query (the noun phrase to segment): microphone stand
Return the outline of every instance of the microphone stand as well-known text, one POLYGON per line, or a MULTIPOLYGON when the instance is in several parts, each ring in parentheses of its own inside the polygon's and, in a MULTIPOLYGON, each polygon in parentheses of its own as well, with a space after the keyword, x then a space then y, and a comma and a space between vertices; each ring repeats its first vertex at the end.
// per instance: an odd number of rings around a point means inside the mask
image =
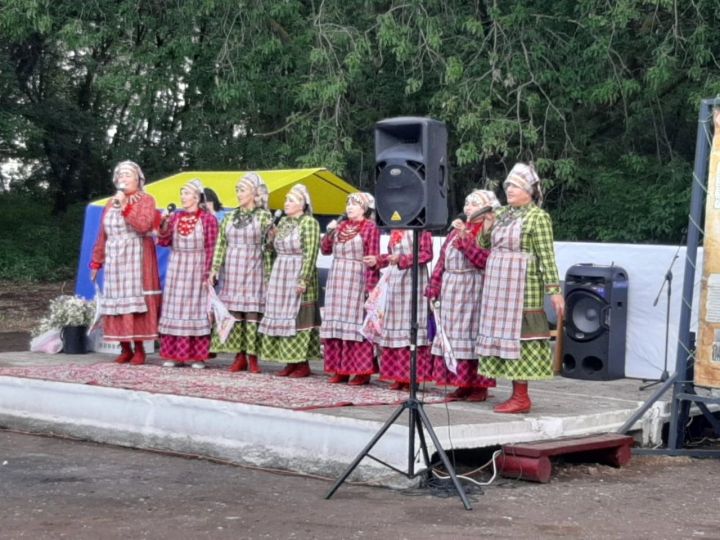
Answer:
MULTIPOLYGON (((674 264, 678 257, 681 246, 678 246, 674 256, 667 270, 663 281, 656 297, 653 303, 653 307, 657 306, 663 289, 667 282, 667 297, 665 329, 665 345, 663 370, 659 380, 652 381, 639 387, 641 391, 654 386, 658 384, 663 383, 669 379, 669 373, 667 368, 668 364, 669 331, 670 321, 670 313, 673 275, 672 270, 674 264)), ((643 383, 647 383, 649 379, 643 379, 643 383)))

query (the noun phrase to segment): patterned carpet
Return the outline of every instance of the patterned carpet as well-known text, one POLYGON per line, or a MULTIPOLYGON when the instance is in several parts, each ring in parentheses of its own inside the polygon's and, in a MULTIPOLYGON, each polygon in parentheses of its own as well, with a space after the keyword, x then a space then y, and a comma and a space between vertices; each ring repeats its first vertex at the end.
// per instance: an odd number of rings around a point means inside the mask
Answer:
MULTIPOLYGON (((27 378, 78 384, 94 385, 106 387, 229 401, 287 409, 300 410, 346 406, 367 406, 399 403, 407 397, 408 393, 389 390, 388 384, 374 381, 369 385, 357 387, 340 384, 329 384, 325 375, 316 374, 307 378, 295 379, 275 377, 272 373, 252 374, 246 372, 230 373, 226 368, 210 366, 202 371, 189 368, 164 368, 157 365, 129 366, 109 362, 89 365, 71 364, 48 366, 14 367, 0 368, 0 376, 27 378)), ((440 403, 445 401, 444 392, 433 387, 417 395, 426 403, 440 403)))

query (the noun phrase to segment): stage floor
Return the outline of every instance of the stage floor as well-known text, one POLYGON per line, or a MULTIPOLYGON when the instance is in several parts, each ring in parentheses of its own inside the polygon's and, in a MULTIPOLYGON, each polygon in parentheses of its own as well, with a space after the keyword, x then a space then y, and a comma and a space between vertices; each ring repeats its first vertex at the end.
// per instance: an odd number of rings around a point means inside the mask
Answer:
MULTIPOLYGON (((407 394, 390 391, 387 383, 374 380, 370 386, 358 388, 328 384, 320 362, 312 364, 314 375, 306 380, 273 377, 282 366, 263 363, 263 374, 228 373, 231 355, 221 355, 210 362, 211 369, 161 368, 159 356, 150 354, 147 366, 113 365, 110 354, 48 355, 25 352, 0 353, 0 426, 27 431, 58 434, 131 447, 167 450, 255 465, 337 476, 381 427, 407 394)), ((510 394, 509 382, 501 380, 486 403, 444 400, 445 389, 427 385, 422 393, 426 411, 444 450, 486 448, 503 444, 614 431, 650 396, 652 390, 639 391, 640 381, 628 379, 594 383, 557 377, 552 380, 530 383, 533 412, 525 415, 493 414, 492 407, 510 394)), ((403 413, 373 450, 375 456, 404 470, 407 464, 407 413, 403 413)), ((667 403, 658 401, 635 426, 635 432, 640 444, 658 445, 663 423, 668 416, 667 403)), ((385 483, 388 471, 367 458, 357 470, 357 477, 385 483)))

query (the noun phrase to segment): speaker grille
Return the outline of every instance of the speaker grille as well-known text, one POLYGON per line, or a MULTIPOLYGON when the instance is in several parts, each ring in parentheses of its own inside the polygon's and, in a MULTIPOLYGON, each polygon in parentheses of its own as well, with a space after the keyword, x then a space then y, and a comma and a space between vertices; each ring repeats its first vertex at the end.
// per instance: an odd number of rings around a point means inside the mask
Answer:
POLYGON ((379 218, 384 224, 401 226, 411 224, 420 217, 425 205, 425 183, 421 176, 424 171, 424 166, 416 162, 404 162, 400 163, 386 162, 380 162, 377 167, 376 206, 379 218))

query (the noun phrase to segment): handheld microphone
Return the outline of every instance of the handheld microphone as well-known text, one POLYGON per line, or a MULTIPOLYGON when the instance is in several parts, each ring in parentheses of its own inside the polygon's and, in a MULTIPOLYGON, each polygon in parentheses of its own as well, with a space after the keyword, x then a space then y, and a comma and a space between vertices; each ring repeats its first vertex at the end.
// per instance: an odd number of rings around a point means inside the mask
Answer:
POLYGON ((336 223, 336 227, 332 229, 326 230, 326 232, 330 232, 331 233, 337 230, 337 229, 342 222, 347 220, 348 216, 344 213, 343 213, 335 219, 336 223))
POLYGON ((176 209, 177 208, 176 204, 171 202, 167 206, 167 212, 168 214, 172 214, 176 209))
POLYGON ((464 212, 460 212, 456 217, 456 218, 452 220, 447 230, 447 232, 451 232, 454 228, 452 224, 455 220, 455 219, 459 219, 464 222, 466 222, 467 218, 464 212))
POLYGON ((273 226, 277 228, 277 226, 284 215, 284 211, 279 209, 275 211, 273 221, 273 226))
POLYGON ((117 185, 117 190, 112 203, 114 208, 119 208, 121 204, 117 197, 121 195, 124 195, 126 187, 125 184, 122 183, 117 185))
POLYGON ((486 206, 477 211, 470 215, 468 221, 472 222, 474 220, 482 216, 487 213, 493 211, 493 207, 491 206, 486 206))

